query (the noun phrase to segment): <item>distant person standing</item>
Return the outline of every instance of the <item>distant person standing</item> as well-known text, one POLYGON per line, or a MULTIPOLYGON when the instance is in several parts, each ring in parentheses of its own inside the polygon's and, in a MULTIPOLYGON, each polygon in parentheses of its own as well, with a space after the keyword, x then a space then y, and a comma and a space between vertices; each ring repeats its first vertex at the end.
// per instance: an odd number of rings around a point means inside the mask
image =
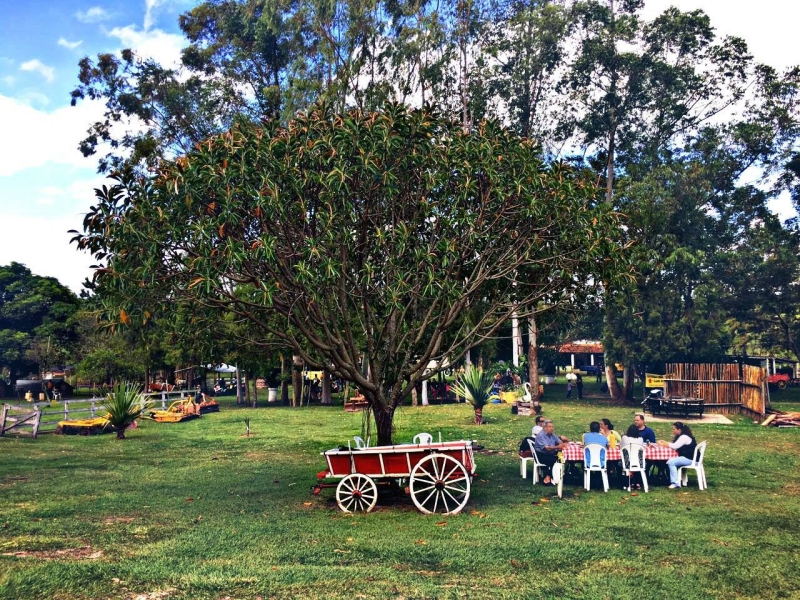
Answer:
POLYGON ((571 380, 568 380, 566 386, 566 398, 569 399, 571 398, 573 384, 571 380))
POLYGON ((581 374, 577 374, 576 380, 577 396, 578 400, 582 399, 583 389, 583 382, 581 374))
POLYGON ((600 366, 598 365, 595 372, 596 376, 596 383, 600 384, 601 382, 601 376, 602 370, 600 366))

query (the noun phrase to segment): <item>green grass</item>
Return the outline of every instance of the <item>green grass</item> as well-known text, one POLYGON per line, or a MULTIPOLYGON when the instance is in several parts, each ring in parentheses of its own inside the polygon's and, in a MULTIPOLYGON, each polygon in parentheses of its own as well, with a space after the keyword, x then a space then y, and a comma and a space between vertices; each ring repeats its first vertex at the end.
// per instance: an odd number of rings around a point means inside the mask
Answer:
MULTIPOLYGON (((529 433, 533 418, 512 416, 507 405, 487 405, 484 414, 489 426, 471 426, 472 407, 464 404, 400 409, 396 419, 396 441, 409 441, 416 432, 427 431, 445 439, 475 438, 488 452, 477 454, 478 474, 468 506, 461 515, 445 517, 420 515, 407 497, 382 498, 373 513, 351 516, 338 512, 332 488, 315 497, 308 492, 324 462, 318 453, 361 433, 361 414, 345 414, 340 407, 238 409, 228 396, 220 413, 179 424, 145 422, 122 442, 109 435, 85 438, 46 435, 37 440, 0 438, 0 598, 259 598, 738 598, 799 597, 800 581, 796 559, 800 546, 800 430, 761 428, 748 419, 734 417, 734 426, 700 425, 695 428, 699 440, 708 439, 708 490, 669 491, 660 486, 635 496, 613 488, 608 494, 567 484, 563 501, 551 490, 519 478, 518 441, 529 433), (245 437, 244 417, 249 417, 253 436, 245 437)), ((564 401, 562 385, 556 385, 543 406, 560 434, 578 438, 592 420, 608 416, 621 431, 632 421, 633 409, 615 407, 596 400, 564 401)), ((798 410, 798 398, 788 389, 774 405, 781 410, 798 410)), ((660 439, 670 434, 667 422, 652 424, 660 439)))

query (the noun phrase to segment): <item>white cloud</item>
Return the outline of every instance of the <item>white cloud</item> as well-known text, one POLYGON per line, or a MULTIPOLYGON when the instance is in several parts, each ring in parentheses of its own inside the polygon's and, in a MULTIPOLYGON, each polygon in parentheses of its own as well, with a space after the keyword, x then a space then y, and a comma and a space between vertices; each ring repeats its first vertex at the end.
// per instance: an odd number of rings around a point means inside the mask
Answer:
POLYGON ((76 18, 83 23, 94 23, 110 19, 110 15, 106 10, 99 6, 94 6, 85 11, 79 11, 75 13, 76 18))
POLYGON ((66 232, 71 229, 81 230, 82 216, 78 215, 56 219, 45 216, 29 217, 13 215, 5 215, 3 219, 4 233, 3 238, 4 243, 0 245, 0 264, 8 264, 12 261, 23 263, 37 275, 54 277, 78 294, 82 288, 81 284, 86 277, 91 277, 92 272, 89 267, 96 262, 90 255, 78 251, 68 241, 74 236, 66 232))
POLYGON ((20 70, 32 72, 36 72, 42 75, 48 82, 52 82, 54 79, 54 68, 43 63, 38 59, 33 59, 20 64, 20 70))
POLYGON ((146 30, 140 30, 134 25, 129 25, 125 27, 114 27, 107 35, 118 39, 124 48, 132 48, 139 56, 153 58, 163 66, 168 67, 177 67, 180 63, 180 52, 186 41, 181 35, 167 33, 160 29, 146 30))
POLYGON ((163 0, 145 0, 146 10, 144 20, 143 27, 145 31, 149 31, 154 23, 155 20, 153 16, 153 9, 163 3, 163 0))
POLYGON ((84 42, 81 40, 73 42, 68 41, 65 37, 60 37, 57 43, 60 46, 72 50, 80 46, 84 42))
POLYGON ((47 95, 38 91, 29 89, 16 96, 16 99, 21 101, 28 105, 33 105, 37 104, 41 106, 45 106, 49 104, 50 100, 47 95))
POLYGON ((77 179, 67 182, 63 187, 55 186, 46 186, 31 193, 31 197, 37 204, 48 205, 53 205, 57 204, 62 207, 89 206, 94 199, 94 190, 104 185, 110 185, 114 183, 102 175, 97 175, 91 178, 77 179))
POLYGON ((66 164, 91 168, 96 165, 96 158, 84 158, 77 148, 79 141, 84 138, 89 125, 102 117, 104 107, 100 101, 85 101, 74 107, 66 106, 51 112, 36 109, 15 98, 0 95, 0 115, 4 115, 0 122, 0 139, 13 140, 15 143, 0 144, 0 176, 7 176, 29 168, 40 167, 49 163, 66 164))

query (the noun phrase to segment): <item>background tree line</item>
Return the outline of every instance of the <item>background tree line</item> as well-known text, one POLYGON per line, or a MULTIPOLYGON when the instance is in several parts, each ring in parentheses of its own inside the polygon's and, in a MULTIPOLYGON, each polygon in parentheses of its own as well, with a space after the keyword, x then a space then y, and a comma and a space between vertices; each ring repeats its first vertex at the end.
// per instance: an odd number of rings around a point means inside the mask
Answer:
MULTIPOLYGON (((99 169, 145 172, 164 159, 184 155, 199 142, 238 123, 284 122, 319 100, 336 109, 373 110, 392 100, 412 105, 434 103, 470 131, 486 118, 498 118, 511 130, 535 140, 545 161, 564 160, 594 172, 608 204, 626 216, 625 234, 635 257, 635 289, 606 283, 602 295, 594 296, 596 319, 552 318, 564 334, 601 333, 607 350, 606 364, 625 363, 627 373, 621 389, 609 375, 609 387, 616 398, 631 394, 632 366, 672 360, 716 360, 729 353, 745 353, 756 345, 782 349, 798 358, 798 221, 779 221, 767 204, 783 192, 800 204, 800 154, 798 150, 798 67, 782 73, 753 61, 742 38, 719 38, 703 11, 682 12, 672 7, 648 22, 639 16, 644 2, 637 0, 559 2, 467 0, 450 3, 418 1, 347 1, 339 2, 246 0, 203 2, 179 18, 187 42, 180 67, 167 67, 136 57, 131 51, 83 59, 73 101, 99 97, 107 103, 106 118, 92 126, 80 148, 88 156, 110 141, 111 152, 99 158, 99 169), (147 126, 142 133, 118 135, 117 123, 136 118, 147 126)), ((272 341, 249 340, 265 347, 272 341)))

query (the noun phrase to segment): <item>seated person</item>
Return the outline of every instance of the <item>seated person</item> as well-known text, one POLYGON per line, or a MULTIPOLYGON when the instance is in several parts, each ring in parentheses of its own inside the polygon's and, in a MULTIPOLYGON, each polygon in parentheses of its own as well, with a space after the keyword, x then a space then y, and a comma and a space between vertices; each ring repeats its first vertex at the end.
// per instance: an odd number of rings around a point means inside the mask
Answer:
POLYGON ((545 474, 544 481, 545 485, 553 485, 552 480, 552 468, 558 459, 558 453, 569 440, 563 436, 557 436, 554 432, 554 426, 552 420, 545 420, 544 424, 544 428, 535 438, 534 446, 538 459, 545 467, 545 474))
POLYGON ((641 439, 642 438, 645 443, 651 443, 656 444, 656 439, 655 434, 653 430, 645 425, 645 418, 643 414, 639 413, 634 416, 634 423, 639 430, 641 439))
POLYGON ((532 429, 532 436, 535 438, 543 429, 544 417, 537 415, 535 419, 535 425, 532 429))
MULTIPOLYGON (((631 424, 621 440, 621 447, 623 448, 629 445, 644 445, 644 440, 641 436, 639 428, 635 424, 631 424)), ((628 472, 628 486, 623 488, 627 491, 631 491, 635 489, 641 489, 642 483, 641 474, 638 472, 628 472)))
POLYGON ((531 452, 528 444, 528 440, 535 442, 536 435, 543 430, 542 424, 544 421, 544 417, 538 415, 535 420, 535 426, 533 427, 531 436, 523 438, 520 444, 519 451, 519 457, 531 457, 531 452))
POLYGON ((669 489, 676 489, 681 487, 681 483, 678 477, 678 468, 693 464, 693 458, 697 443, 689 426, 677 420, 673 425, 673 442, 662 441, 657 443, 661 446, 668 447, 678 452, 678 457, 672 458, 667 461, 667 465, 669 470, 670 480, 669 489))
POLYGON ((607 448, 609 447, 609 441, 607 437, 600 432, 600 423, 596 421, 590 422, 590 433, 583 433, 583 445, 593 444, 597 444, 607 448))
POLYGON ((621 443, 621 437, 619 433, 615 431, 613 425, 608 418, 603 418, 600 423, 600 429, 601 433, 607 437, 609 444, 609 448, 614 448, 621 443))
POLYGON ((627 430, 625 435, 621 439, 621 444, 623 447, 630 444, 636 444, 643 445, 644 441, 641 437, 640 432, 638 428, 635 424, 631 424, 627 430))

